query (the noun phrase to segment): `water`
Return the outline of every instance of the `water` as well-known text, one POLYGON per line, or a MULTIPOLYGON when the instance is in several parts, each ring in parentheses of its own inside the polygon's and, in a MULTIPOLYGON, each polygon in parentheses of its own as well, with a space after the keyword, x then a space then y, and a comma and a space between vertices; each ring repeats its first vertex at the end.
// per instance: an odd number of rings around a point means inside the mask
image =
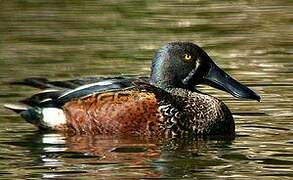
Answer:
POLYGON ((0 178, 6 179, 39 178, 105 179, 132 178, 195 178, 265 179, 291 179, 293 175, 293 97, 292 24, 293 6, 291 1, 259 1, 247 1, 243 0, 233 1, 112 1, 45 1, 23 0, 19 1, 0 1, 0 103, 14 102, 38 91, 32 88, 11 86, 7 82, 33 76, 47 77, 51 79, 64 79, 96 75, 149 74, 150 60, 155 50, 168 41, 187 40, 197 43, 207 51, 219 66, 234 77, 257 91, 262 97, 261 103, 237 100, 225 93, 208 87, 201 87, 204 91, 220 98, 226 103, 234 114, 237 137, 233 140, 191 139, 168 139, 160 142, 146 139, 97 136, 93 137, 65 137, 61 134, 41 133, 11 112, 0 107, 0 148, 0 178))

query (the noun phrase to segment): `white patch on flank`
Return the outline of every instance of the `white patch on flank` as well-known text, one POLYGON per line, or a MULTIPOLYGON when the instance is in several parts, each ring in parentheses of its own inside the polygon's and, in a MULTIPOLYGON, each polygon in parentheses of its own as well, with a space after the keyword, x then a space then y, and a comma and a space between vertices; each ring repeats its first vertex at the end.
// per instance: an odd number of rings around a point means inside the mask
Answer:
POLYGON ((66 92, 57 98, 60 98, 72 93, 78 91, 88 88, 95 86, 104 86, 108 85, 113 84, 113 81, 105 80, 106 81, 102 81, 100 82, 94 83, 83 85, 79 87, 72 90, 66 92))
POLYGON ((57 108, 53 108, 49 107, 47 108, 43 108, 42 111, 43 118, 43 122, 46 126, 50 127, 54 128, 53 127, 67 123, 66 122, 66 118, 64 113, 62 109, 57 108))

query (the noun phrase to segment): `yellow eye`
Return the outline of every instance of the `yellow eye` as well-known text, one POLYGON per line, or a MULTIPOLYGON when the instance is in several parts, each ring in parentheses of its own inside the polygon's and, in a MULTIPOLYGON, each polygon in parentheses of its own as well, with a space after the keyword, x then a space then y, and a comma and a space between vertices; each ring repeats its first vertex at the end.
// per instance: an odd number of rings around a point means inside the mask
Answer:
POLYGON ((188 61, 191 60, 192 56, 188 54, 184 54, 183 58, 184 56, 184 60, 188 61))

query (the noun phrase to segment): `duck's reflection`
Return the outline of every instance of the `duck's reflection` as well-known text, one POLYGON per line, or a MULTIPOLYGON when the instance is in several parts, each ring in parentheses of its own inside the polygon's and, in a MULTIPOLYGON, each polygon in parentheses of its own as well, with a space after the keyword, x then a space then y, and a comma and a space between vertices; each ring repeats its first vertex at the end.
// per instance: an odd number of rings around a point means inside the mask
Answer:
MULTIPOLYGON (((156 139, 132 137, 95 136, 65 136, 61 134, 49 133, 45 134, 36 134, 27 137, 25 141, 32 143, 39 143, 38 145, 28 146, 35 157, 39 157, 36 163, 38 167, 47 168, 49 169, 41 175, 44 177, 75 176, 77 172, 79 176, 110 176, 137 177, 166 177, 176 175, 184 176, 186 168, 190 169, 199 167, 205 169, 205 164, 210 165, 211 159, 217 159, 217 153, 214 154, 210 152, 218 151, 219 146, 224 146, 228 147, 231 141, 216 141, 220 143, 214 141, 199 139, 176 139, 176 138, 160 140, 156 139), (209 161, 205 158, 209 156, 209 161), (206 156, 204 159, 202 155, 206 156)), ((215 163, 222 163, 220 160, 215 163)))

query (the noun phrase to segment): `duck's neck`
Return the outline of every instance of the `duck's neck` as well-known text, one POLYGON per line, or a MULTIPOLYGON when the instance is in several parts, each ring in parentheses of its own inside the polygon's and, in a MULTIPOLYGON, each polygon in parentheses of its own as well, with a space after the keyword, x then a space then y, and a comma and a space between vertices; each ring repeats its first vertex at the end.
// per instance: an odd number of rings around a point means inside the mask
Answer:
POLYGON ((150 79, 150 83, 155 86, 158 87, 165 89, 168 88, 172 88, 177 87, 179 86, 175 83, 172 82, 176 82, 173 79, 172 75, 160 73, 152 73, 150 79))
POLYGON ((177 78, 175 74, 169 72, 176 72, 174 68, 175 68, 174 64, 168 63, 168 60, 169 56, 166 49, 164 48, 162 48, 156 53, 153 59, 152 63, 150 79, 150 83, 158 87, 163 88, 175 87, 179 87, 181 86, 180 83, 181 83, 177 78))

